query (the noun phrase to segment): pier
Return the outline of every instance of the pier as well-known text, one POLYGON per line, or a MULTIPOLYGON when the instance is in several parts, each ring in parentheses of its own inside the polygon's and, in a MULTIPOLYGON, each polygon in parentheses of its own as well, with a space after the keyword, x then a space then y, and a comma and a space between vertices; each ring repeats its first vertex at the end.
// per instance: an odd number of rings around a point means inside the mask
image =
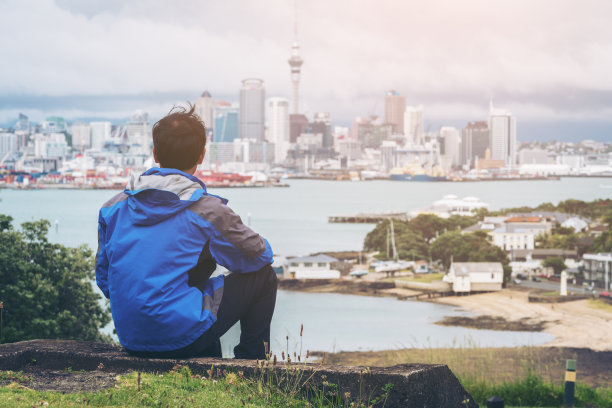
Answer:
POLYGON ((396 213, 362 213, 354 215, 350 215, 328 216, 328 223, 370 223, 375 224, 385 220, 393 219, 395 220, 406 221, 410 218, 408 214, 404 212, 400 212, 396 213))

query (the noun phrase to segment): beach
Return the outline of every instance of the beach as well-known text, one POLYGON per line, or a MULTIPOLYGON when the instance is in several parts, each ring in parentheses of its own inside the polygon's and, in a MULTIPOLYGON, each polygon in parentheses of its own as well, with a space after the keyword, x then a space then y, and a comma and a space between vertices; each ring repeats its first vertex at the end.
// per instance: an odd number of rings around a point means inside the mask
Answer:
POLYGON ((459 307, 477 315, 499 317, 509 321, 520 321, 543 325, 543 332, 555 336, 554 340, 542 345, 546 347, 565 347, 588 348, 598 351, 612 351, 612 306, 599 308, 589 299, 585 299, 560 303, 530 303, 528 299, 529 291, 518 289, 505 289, 501 291, 465 296, 452 296, 435 299, 430 301, 459 307))

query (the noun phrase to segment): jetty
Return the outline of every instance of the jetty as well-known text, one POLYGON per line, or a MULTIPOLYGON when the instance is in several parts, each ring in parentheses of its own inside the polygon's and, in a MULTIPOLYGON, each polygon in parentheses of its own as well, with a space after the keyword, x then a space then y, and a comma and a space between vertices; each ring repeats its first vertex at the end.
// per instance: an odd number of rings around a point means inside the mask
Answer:
POLYGON ((392 219, 396 220, 405 221, 409 220, 409 215, 405 212, 396 212, 392 213, 361 213, 353 215, 346 215, 328 216, 328 223, 370 223, 375 224, 382 221, 392 219))

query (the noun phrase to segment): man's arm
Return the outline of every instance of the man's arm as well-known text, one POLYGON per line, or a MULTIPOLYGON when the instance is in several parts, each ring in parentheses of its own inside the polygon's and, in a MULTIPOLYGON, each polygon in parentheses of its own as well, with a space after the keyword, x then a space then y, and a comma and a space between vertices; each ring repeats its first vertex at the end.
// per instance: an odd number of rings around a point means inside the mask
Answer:
POLYGON ((96 283, 107 299, 109 298, 108 277, 108 270, 109 262, 107 256, 105 246, 106 224, 100 213, 99 217, 98 228, 98 250, 96 254, 95 265, 96 283))
POLYGON ((210 254, 216 262, 234 273, 247 273, 257 271, 273 262, 273 253, 268 241, 242 223, 241 218, 216 197, 209 196, 203 198, 189 208, 212 225, 213 234, 210 238, 209 246, 210 254))

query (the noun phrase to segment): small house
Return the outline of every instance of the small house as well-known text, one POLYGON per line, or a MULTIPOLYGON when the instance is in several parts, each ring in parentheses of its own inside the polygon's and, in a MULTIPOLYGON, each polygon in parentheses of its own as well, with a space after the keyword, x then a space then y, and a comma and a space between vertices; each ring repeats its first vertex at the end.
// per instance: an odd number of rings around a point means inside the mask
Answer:
POLYGON ((503 277, 503 268, 501 263, 487 262, 455 262, 451 264, 448 273, 444 276, 443 281, 448 282, 455 293, 463 293, 493 291, 498 291, 502 289, 503 277))
POLYGON ((292 279, 339 279, 341 274, 339 270, 333 269, 333 265, 340 261, 338 259, 322 254, 309 256, 292 258, 288 260, 288 267, 286 270, 285 278, 292 279))

